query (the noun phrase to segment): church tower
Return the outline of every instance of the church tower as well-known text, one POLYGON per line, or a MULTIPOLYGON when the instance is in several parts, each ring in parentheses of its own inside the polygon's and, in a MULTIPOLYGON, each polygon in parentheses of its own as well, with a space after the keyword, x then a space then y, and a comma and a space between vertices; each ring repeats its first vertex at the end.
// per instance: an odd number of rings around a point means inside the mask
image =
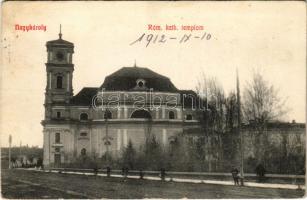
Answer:
POLYGON ((69 104, 70 100, 73 95, 73 91, 72 82, 73 76, 74 66, 72 62, 72 55, 74 52, 74 44, 70 42, 66 41, 62 39, 61 26, 60 28, 59 38, 56 40, 49 41, 46 43, 47 51, 47 61, 46 66, 47 80, 45 96, 45 119, 47 120, 53 118, 66 118, 65 110, 56 110, 52 108, 55 106, 64 106, 69 104))

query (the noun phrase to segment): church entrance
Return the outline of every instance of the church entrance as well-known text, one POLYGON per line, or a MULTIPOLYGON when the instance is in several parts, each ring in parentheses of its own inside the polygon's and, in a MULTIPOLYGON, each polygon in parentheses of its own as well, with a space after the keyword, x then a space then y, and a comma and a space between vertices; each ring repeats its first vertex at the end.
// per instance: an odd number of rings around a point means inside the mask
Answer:
POLYGON ((54 154, 54 167, 57 168, 61 167, 61 154, 54 154))
POLYGON ((141 118, 150 119, 152 118, 150 113, 148 111, 141 109, 143 110, 138 110, 134 111, 131 115, 131 118, 141 118))

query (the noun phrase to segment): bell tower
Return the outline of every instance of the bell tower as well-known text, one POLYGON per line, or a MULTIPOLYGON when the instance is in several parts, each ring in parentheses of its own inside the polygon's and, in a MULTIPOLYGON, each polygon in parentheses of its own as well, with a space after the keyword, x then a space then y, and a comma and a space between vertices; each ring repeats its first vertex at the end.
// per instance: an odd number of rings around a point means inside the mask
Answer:
POLYGON ((52 108, 54 106, 64 106, 69 104, 70 100, 73 95, 73 91, 72 82, 73 76, 74 66, 72 62, 72 56, 74 52, 74 44, 70 42, 66 41, 62 39, 61 24, 60 27, 59 38, 56 40, 49 41, 46 43, 47 51, 47 61, 46 65, 47 81, 45 93, 45 119, 49 119, 53 117, 52 108))

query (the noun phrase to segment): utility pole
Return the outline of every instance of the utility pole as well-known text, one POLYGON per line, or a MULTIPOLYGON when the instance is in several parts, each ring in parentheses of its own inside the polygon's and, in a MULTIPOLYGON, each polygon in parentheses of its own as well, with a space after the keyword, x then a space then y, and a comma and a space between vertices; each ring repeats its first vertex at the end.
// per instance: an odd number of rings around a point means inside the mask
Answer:
POLYGON ((109 165, 109 146, 110 144, 108 132, 108 119, 110 118, 109 114, 110 116, 110 111, 106 108, 104 116, 105 118, 106 138, 105 142, 106 148, 106 160, 108 167, 109 165))
POLYGON ((12 137, 13 136, 9 135, 9 169, 11 169, 11 149, 12 137))
MULTIPOLYGON (((105 126, 106 130, 106 142, 105 140, 106 148, 106 160, 108 164, 108 157, 109 149, 109 145, 108 130, 108 117, 106 113, 105 124, 106 128, 105 126)), ((107 110, 106 111, 107 113, 107 110)))
POLYGON ((239 135, 240 135, 240 166, 241 184, 243 187, 244 183, 244 138, 241 131, 241 107, 240 96, 240 92, 239 79, 238 70, 236 70, 237 80, 237 93, 238 111, 238 126, 237 130, 239 135))
POLYGON ((22 141, 20 141, 19 154, 20 159, 21 157, 21 153, 22 141))
POLYGON ((208 78, 204 77, 205 78, 204 82, 205 80, 205 87, 206 103, 206 110, 205 114, 206 118, 206 134, 207 138, 206 138, 208 146, 208 171, 211 172, 212 170, 212 165, 211 160, 212 156, 211 145, 211 134, 209 134, 209 114, 208 103, 209 105, 208 88, 207 79, 208 78))

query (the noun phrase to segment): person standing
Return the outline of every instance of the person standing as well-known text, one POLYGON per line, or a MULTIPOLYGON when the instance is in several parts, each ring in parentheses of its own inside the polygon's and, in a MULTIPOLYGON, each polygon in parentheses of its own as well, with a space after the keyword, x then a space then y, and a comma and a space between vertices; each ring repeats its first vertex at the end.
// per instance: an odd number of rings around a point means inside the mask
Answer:
POLYGON ((108 177, 110 177, 111 173, 111 168, 109 166, 106 168, 107 176, 108 177))
POLYGON ((234 182, 234 185, 239 185, 239 170, 236 168, 234 166, 231 172, 234 182))
POLYGON ((165 180, 166 173, 164 168, 161 168, 160 173, 162 182, 163 181, 165 180))
POLYGON ((255 170, 256 173, 258 177, 258 182, 262 182, 264 179, 266 171, 263 165, 262 164, 258 164, 255 170))

